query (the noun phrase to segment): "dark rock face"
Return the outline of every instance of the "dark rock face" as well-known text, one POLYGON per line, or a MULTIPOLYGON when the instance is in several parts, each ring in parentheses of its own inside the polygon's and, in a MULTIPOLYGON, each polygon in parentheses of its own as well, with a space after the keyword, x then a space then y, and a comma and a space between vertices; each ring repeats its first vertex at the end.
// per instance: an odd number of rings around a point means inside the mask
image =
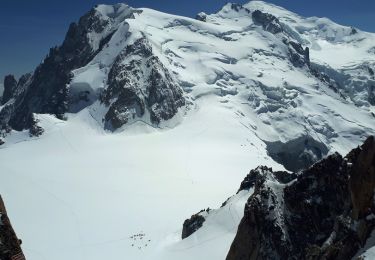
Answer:
POLYGON ((302 67, 306 65, 309 67, 310 67, 310 61, 309 48, 307 47, 304 49, 301 44, 298 43, 293 41, 289 41, 288 43, 289 47, 289 51, 290 59, 292 63, 295 67, 302 67))
POLYGON ((0 111, 0 132, 4 131, 8 132, 10 131, 10 127, 9 127, 8 123, 13 114, 14 106, 13 104, 6 104, 0 111))
POLYGON ((282 39, 284 43, 288 48, 289 52, 289 58, 294 67, 302 67, 306 66, 310 67, 310 62, 309 47, 303 48, 301 44, 290 39, 290 35, 284 30, 282 25, 278 19, 278 18, 271 14, 263 12, 259 10, 255 10, 252 14, 252 18, 255 24, 260 25, 264 28, 263 29, 273 34, 285 33, 283 37, 287 37, 282 39))
MULTIPOLYGON (((249 174, 245 178, 242 182, 238 191, 236 192, 238 193, 241 191, 245 190, 247 191, 255 187, 261 183, 266 181, 270 177, 276 180, 281 183, 286 184, 297 178, 297 175, 293 173, 289 173, 284 171, 279 171, 273 172, 272 169, 265 166, 260 166, 255 169, 251 170, 249 174)), ((202 227, 205 220, 205 217, 201 214, 206 213, 211 213, 209 208, 205 210, 201 210, 198 214, 192 215, 190 219, 185 220, 183 225, 182 238, 183 239, 189 236, 195 232, 202 227)), ((222 202, 221 208, 227 205, 229 198, 223 203, 222 202)))
POLYGON ((14 259, 19 260, 25 260, 21 247, 21 240, 18 239, 12 227, 6 211, 5 206, 0 195, 0 219, 1 217, 0 224, 0 260, 12 260, 14 259))
POLYGON ((31 119, 29 133, 30 137, 38 137, 42 135, 44 131, 44 129, 38 125, 38 119, 37 121, 34 117, 34 115, 32 115, 30 121, 31 119))
POLYGON ((260 10, 255 10, 252 14, 252 18, 255 24, 260 25, 264 28, 263 29, 273 34, 277 34, 278 33, 283 32, 283 30, 282 26, 277 18, 271 14, 261 12, 260 10))
POLYGON ((316 140, 309 136, 302 136, 300 137, 285 143, 279 141, 277 142, 267 143, 267 150, 269 155, 276 161, 284 166, 287 170, 294 171, 298 171, 306 168, 310 166, 314 163, 320 160, 328 153, 328 149, 326 145, 316 140))
POLYGON ((368 67, 368 71, 371 76, 374 76, 375 74, 374 70, 370 67, 368 67))
POLYGON ((350 35, 354 35, 358 33, 357 29, 356 29, 353 27, 351 27, 351 30, 350 35))
POLYGON ((108 87, 102 95, 101 101, 110 108, 105 116, 105 126, 107 129, 114 130, 122 126, 130 120, 144 116, 146 109, 150 114, 150 121, 155 124, 159 124, 163 120, 167 120, 173 117, 177 112, 179 107, 185 106, 185 102, 182 89, 174 81, 168 71, 157 57, 153 55, 151 46, 148 42, 146 38, 140 38, 126 48, 117 58, 109 74, 108 81, 108 87))
POLYGON ((250 172, 241 183, 240 187, 237 193, 243 190, 248 190, 256 185, 256 182, 263 181, 265 181, 266 175, 267 171, 268 172, 272 173, 274 178, 276 178, 278 182, 284 184, 288 183, 297 177, 297 175, 293 173, 283 172, 285 171, 279 171, 273 172, 272 169, 265 166, 260 166, 255 169, 251 170, 250 172))
POLYGON ((202 227, 204 222, 205 222, 205 218, 200 214, 202 213, 209 210, 201 210, 199 213, 192 215, 190 219, 186 219, 183 224, 182 237, 182 239, 184 239, 188 237, 198 230, 198 229, 202 227))
POLYGON ((245 207, 245 213, 238 228, 237 234, 231 246, 227 259, 245 260, 250 259, 351 259, 365 242, 375 226, 374 216, 375 210, 374 199, 375 177, 375 138, 370 136, 362 146, 352 151, 344 158, 337 153, 330 156, 301 173, 295 180, 287 184, 283 184, 273 177, 272 172, 269 168, 268 173, 256 178, 255 183, 254 193, 249 199, 245 207))
POLYGON ((2 102, 0 103, 4 104, 8 102, 13 96, 13 94, 15 91, 17 87, 17 82, 13 75, 6 75, 4 81, 4 91, 3 93, 2 102))
POLYGON ((371 105, 375 105, 375 86, 371 85, 369 88, 368 93, 368 100, 371 105))

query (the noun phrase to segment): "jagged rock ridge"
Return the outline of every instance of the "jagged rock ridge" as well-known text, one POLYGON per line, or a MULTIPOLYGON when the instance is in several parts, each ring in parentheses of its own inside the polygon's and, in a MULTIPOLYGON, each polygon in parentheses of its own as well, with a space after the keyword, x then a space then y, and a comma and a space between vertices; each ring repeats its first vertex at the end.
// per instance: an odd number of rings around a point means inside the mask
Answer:
POLYGON ((286 184, 276 179, 278 172, 274 173, 271 169, 262 168, 262 173, 253 181, 255 188, 245 207, 245 214, 239 226, 238 231, 226 259, 246 260, 251 259, 351 259, 365 243, 375 225, 374 219, 375 213, 374 195, 375 181, 375 137, 369 137, 362 146, 351 151, 347 156, 343 157, 337 153, 329 156, 303 172, 294 180, 286 184))

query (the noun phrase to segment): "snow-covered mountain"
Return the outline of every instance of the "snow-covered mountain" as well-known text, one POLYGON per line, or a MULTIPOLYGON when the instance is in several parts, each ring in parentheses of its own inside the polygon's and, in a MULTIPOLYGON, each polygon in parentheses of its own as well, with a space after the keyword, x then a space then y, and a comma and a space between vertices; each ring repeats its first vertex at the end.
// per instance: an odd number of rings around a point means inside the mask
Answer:
POLYGON ((222 208, 209 215, 205 228, 181 241, 181 225, 189 215, 209 206, 217 209, 223 200, 235 192, 248 170, 264 164, 278 170, 299 170, 335 151, 345 154, 375 132, 375 35, 354 28, 338 25, 326 18, 305 18, 279 7, 260 1, 252 1, 245 5, 227 4, 214 14, 199 13, 195 19, 168 14, 145 8, 135 9, 124 4, 96 6, 70 27, 62 46, 51 49, 45 60, 33 72, 17 80, 11 75, 6 78, 0 111, 1 138, 0 155, 0 186, 15 227, 23 241, 26 259, 112 259, 122 257, 136 259, 224 259, 237 230, 249 192, 238 193, 222 208))

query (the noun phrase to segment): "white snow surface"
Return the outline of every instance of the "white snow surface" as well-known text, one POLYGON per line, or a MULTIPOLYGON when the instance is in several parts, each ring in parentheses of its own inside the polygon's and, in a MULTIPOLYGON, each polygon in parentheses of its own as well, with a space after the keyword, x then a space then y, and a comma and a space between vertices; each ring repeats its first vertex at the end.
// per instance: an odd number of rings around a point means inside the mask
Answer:
POLYGON ((260 10, 274 15, 283 23, 299 38, 300 42, 310 47, 312 60, 321 63, 325 63, 336 68, 341 68, 353 64, 366 61, 375 61, 375 55, 369 55, 369 50, 374 47, 375 34, 361 31, 352 27, 339 25, 327 18, 312 17, 306 18, 300 16, 283 8, 261 1, 252 1, 244 6, 252 10, 260 10), (354 28, 358 32, 355 34, 351 33, 354 28))
MULTIPOLYGON (((370 105, 356 106, 351 99, 344 99, 310 74, 306 68, 294 68, 288 59, 288 51, 280 38, 253 24, 250 14, 241 10, 237 13, 227 5, 216 14, 208 15, 206 22, 168 14, 145 8, 128 19, 130 10, 126 5, 105 6, 100 4, 96 9, 110 24, 104 35, 89 35, 94 48, 109 32, 114 32, 110 41, 88 65, 73 71, 74 77, 70 85, 71 90, 85 88, 97 93, 107 86, 107 77, 112 64, 121 51, 140 37, 146 37, 152 45, 153 52, 173 74, 191 103, 171 120, 156 127, 141 119, 134 121, 114 133, 104 132, 102 119, 108 108, 97 101, 77 113, 68 114, 68 121, 61 121, 49 115, 36 115, 45 132, 41 137, 31 139, 26 132, 13 132, 5 138, 6 143, 0 147, 0 190, 28 260, 137 259, 224 259, 234 237, 243 212, 244 205, 251 192, 241 192, 230 199, 227 206, 210 212, 202 228, 185 240, 180 239, 183 220, 205 208, 217 208, 236 191, 249 170, 260 165, 266 165, 278 170, 285 169, 269 157, 266 150, 266 141, 289 141, 301 136, 309 136, 326 145, 331 152, 337 151, 344 154, 359 144, 367 135, 374 134, 375 119, 370 112, 375 110, 370 105)), ((258 9, 274 14, 304 46, 310 46, 312 61, 338 69, 365 61, 370 63, 375 61, 375 53, 368 52, 375 37, 372 33, 360 32, 350 36, 351 28, 338 25, 325 18, 304 18, 279 7, 259 1, 253 1, 244 6, 252 11, 258 9)))
POLYGON ((38 119, 46 130, 45 136, 28 140, 27 133, 12 135, 5 148, 0 149, 1 167, 1 192, 7 203, 8 210, 17 233, 23 239, 23 248, 28 259, 115 259, 123 257, 127 259, 200 259, 224 259, 243 213, 244 205, 250 194, 239 193, 222 209, 210 215, 203 228, 185 240, 180 240, 183 221, 204 207, 218 208, 225 199, 235 193, 248 170, 262 163, 283 169, 266 156, 263 142, 239 122, 232 112, 223 106, 211 106, 218 101, 213 97, 199 100, 199 108, 186 117, 183 124, 169 130, 157 130, 142 123, 133 125, 121 133, 109 134, 102 131, 86 110, 69 116, 69 120, 64 122, 47 115, 40 115, 38 119), (136 234, 146 234, 142 241, 129 238, 136 234))

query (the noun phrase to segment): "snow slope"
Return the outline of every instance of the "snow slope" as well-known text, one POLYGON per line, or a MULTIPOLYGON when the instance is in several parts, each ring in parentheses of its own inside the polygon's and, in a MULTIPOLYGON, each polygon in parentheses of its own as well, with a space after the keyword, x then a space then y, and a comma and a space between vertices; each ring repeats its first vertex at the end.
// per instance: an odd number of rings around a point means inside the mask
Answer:
MULTIPOLYGON (((243 206, 251 192, 236 194, 225 207, 211 213, 201 229, 185 240, 180 239, 183 220, 204 208, 218 208, 224 200, 234 193, 249 170, 261 165, 285 169, 267 154, 267 145, 272 142, 286 143, 302 137, 309 137, 327 148, 328 152, 337 151, 344 154, 357 145, 369 134, 374 134, 375 118, 371 113, 374 107, 365 100, 358 106, 357 101, 367 93, 364 87, 370 80, 362 79, 365 85, 354 83, 350 85, 355 91, 344 97, 329 88, 327 84, 311 74, 307 66, 295 67, 290 60, 290 51, 283 41, 284 37, 311 48, 310 59, 316 65, 343 75, 341 70, 363 63, 373 64, 375 55, 367 52, 375 35, 359 31, 353 36, 350 28, 337 25, 327 19, 301 17, 284 9, 259 1, 253 1, 238 9, 229 3, 217 13, 207 16, 206 22, 168 14, 145 8, 137 11, 131 19, 125 5, 108 6, 100 5, 95 8, 110 24, 103 35, 90 35, 90 42, 96 50, 101 39, 113 33, 109 41, 86 66, 73 71, 74 76, 69 85, 71 93, 90 92, 90 103, 73 107, 67 121, 61 121, 50 115, 35 115, 46 132, 41 136, 30 138, 27 131, 13 132, 5 137, 6 143, 0 147, 0 190, 8 206, 8 211, 18 235, 23 241, 23 248, 28 259, 149 259, 224 259, 243 213, 243 206), (108 76, 115 61, 123 50, 141 38, 146 38, 156 56, 183 90, 187 104, 170 120, 157 125, 151 123, 146 116, 136 118, 113 133, 105 131, 103 119, 109 108, 98 100, 101 92, 108 87, 108 76), (270 13, 279 18, 288 32, 272 34, 253 22, 251 12, 257 9, 270 13), (354 54, 349 56, 341 55, 348 51, 354 54)), ((131 60, 144 61, 138 54, 121 60, 125 65, 131 60)))
POLYGON ((373 69, 375 65, 375 35, 372 33, 364 32, 352 27, 343 26, 335 23, 327 18, 321 18, 315 17, 305 18, 280 7, 260 1, 252 1, 244 6, 250 9, 257 9, 274 14, 281 22, 288 33, 294 36, 297 41, 310 48, 310 55, 312 63, 317 66, 340 84, 342 89, 348 97, 350 97, 355 104, 361 106, 368 105, 366 101, 369 88, 374 92, 375 80, 373 69))
POLYGON ((235 234, 247 197, 242 194, 233 202, 234 220, 227 222, 227 216, 219 211, 206 232, 198 233, 183 241, 180 238, 183 221, 193 213, 205 207, 217 208, 228 197, 235 192, 249 169, 261 163, 283 169, 267 156, 262 142, 247 128, 240 123, 234 113, 223 106, 211 106, 218 101, 212 97, 199 100, 199 108, 190 114, 181 125, 169 130, 156 130, 140 122, 121 133, 113 134, 104 133, 86 111, 70 116, 66 123, 45 115, 39 117, 47 133, 39 139, 28 139, 16 144, 0 149, 1 167, 1 192, 9 207, 8 211, 23 242, 23 248, 28 259, 115 259, 122 256, 131 259, 189 259, 194 256, 199 259, 215 258, 223 259, 235 234), (144 241, 129 239, 135 234, 145 234, 144 241), (210 249, 217 243, 221 245, 219 251, 210 249))
POLYGON ((273 14, 283 23, 290 28, 287 28, 302 42, 310 46, 312 60, 319 63, 325 63, 335 68, 341 68, 353 64, 357 64, 363 62, 375 62, 375 55, 369 55, 369 50, 374 47, 374 34, 361 31, 352 27, 343 26, 335 23, 327 18, 312 17, 306 18, 300 16, 283 8, 260 1, 251 1, 250 3, 243 5, 251 10, 257 9, 263 11, 273 14))

